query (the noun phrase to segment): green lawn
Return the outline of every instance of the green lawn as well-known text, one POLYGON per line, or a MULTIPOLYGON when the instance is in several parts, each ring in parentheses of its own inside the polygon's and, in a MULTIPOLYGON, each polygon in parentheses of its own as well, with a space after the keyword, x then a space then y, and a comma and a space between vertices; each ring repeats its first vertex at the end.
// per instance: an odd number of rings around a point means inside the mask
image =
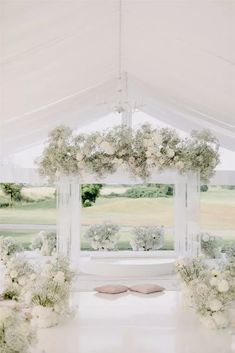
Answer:
MULTIPOLYGON (((141 225, 163 225, 167 228, 173 229, 174 225, 173 214, 173 198, 147 198, 133 199, 121 197, 111 198, 104 197, 113 189, 109 187, 103 190, 104 195, 98 199, 96 204, 92 207, 82 209, 82 234, 84 234, 85 228, 90 224, 100 223, 107 221, 116 223, 121 226, 119 245, 119 249, 126 249, 130 248, 129 241, 132 235, 131 227, 141 225)), ((210 231, 219 236, 222 236, 226 241, 235 240, 235 190, 229 190, 218 187, 210 187, 209 191, 201 194, 201 224, 203 229, 210 231)), ((54 193, 54 189, 44 187, 41 192, 41 188, 28 188, 24 190, 28 197, 37 201, 26 203, 16 205, 12 208, 0 208, 0 223, 17 224, 55 224, 56 220, 56 214, 54 193)), ((29 243, 38 231, 6 231, 0 230, 0 235, 6 235, 15 236, 25 244, 29 243)), ((172 231, 166 231, 165 242, 164 248, 168 249, 173 247, 173 235, 172 231)), ((89 244, 83 239, 82 245, 84 249, 89 249, 89 244)), ((4 195, 0 194, 0 199, 6 199, 4 195)), ((115 191, 121 192, 121 185, 115 191)))

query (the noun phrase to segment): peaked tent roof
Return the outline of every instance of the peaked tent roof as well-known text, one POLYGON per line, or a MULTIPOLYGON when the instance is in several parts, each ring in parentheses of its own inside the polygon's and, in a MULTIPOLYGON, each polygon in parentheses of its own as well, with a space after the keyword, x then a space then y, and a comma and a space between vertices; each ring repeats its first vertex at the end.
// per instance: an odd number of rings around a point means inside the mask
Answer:
POLYGON ((1 107, 0 136, 5 153, 11 153, 27 147, 44 139, 51 128, 62 123, 80 127, 112 111, 117 104, 120 97, 118 76, 122 73, 128 73, 122 82, 125 93, 124 100, 135 106, 149 114, 188 132, 191 128, 208 127, 219 136, 222 146, 235 150, 235 1, 185 0, 144 1, 125 0, 121 1, 103 0, 72 1, 8 0, 0 2, 1 12, 0 30, 1 34, 1 52, 0 63, 2 103, 1 107))

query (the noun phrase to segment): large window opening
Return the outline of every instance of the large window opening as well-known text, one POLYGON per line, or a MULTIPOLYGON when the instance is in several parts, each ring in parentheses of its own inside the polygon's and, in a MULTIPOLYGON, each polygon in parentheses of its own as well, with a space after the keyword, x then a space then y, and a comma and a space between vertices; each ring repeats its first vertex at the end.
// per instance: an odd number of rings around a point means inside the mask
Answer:
POLYGON ((207 232, 216 237, 219 242, 221 247, 231 244, 235 244, 235 186, 224 186, 209 186, 201 187, 201 200, 200 204, 201 212, 201 228, 203 232, 207 232))
POLYGON ((92 206, 87 202, 89 207, 82 207, 81 222, 82 226, 81 233, 81 250, 85 250, 89 251, 102 249, 97 249, 97 242, 100 242, 99 226, 105 227, 106 224, 115 225, 119 228, 116 233, 116 236, 111 236, 111 240, 116 242, 114 247, 110 246, 110 248, 120 251, 129 251, 136 250, 137 236, 140 241, 137 249, 147 251, 159 249, 160 250, 174 250, 174 202, 173 198, 174 190, 174 185, 152 184, 142 184, 138 185, 103 185, 100 191, 100 195, 92 206), (149 240, 148 244, 145 244, 145 249, 141 249, 142 242, 141 238, 151 237, 155 238, 155 234, 158 239, 149 240), (160 234, 162 226, 164 230, 163 240, 160 234), (98 225, 97 230, 94 225, 98 225))

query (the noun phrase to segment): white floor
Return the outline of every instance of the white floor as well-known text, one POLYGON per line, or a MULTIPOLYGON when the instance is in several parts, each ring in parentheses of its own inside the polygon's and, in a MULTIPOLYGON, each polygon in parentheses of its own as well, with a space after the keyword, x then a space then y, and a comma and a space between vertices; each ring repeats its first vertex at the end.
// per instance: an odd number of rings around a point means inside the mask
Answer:
POLYGON ((73 303, 79 306, 75 318, 56 327, 48 329, 40 330, 38 346, 33 349, 31 353, 156 353, 235 353, 235 337, 229 330, 211 331, 200 324, 196 315, 188 309, 182 308, 179 291, 169 291, 163 294, 141 295, 128 292, 120 295, 100 295, 93 292, 73 293, 73 303))

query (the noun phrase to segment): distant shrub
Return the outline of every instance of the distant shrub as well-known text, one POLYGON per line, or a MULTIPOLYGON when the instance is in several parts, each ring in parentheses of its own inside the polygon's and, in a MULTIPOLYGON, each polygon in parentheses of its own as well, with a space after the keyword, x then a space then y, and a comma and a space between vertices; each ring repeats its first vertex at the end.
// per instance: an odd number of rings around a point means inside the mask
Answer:
POLYGON ((144 186, 135 186, 127 190, 126 191, 126 192, 119 196, 122 196, 130 198, 156 198, 163 197, 172 196, 174 190, 172 186, 168 185, 164 185, 148 186, 142 185, 144 186))
POLYGON ((81 187, 81 193, 82 203, 83 207, 89 207, 93 205, 98 197, 99 197, 101 188, 102 188, 102 184, 83 184, 81 187))
POLYGON ((200 190, 202 192, 207 192, 208 190, 208 186, 206 185, 201 185, 200 190))
POLYGON ((2 190, 4 193, 6 195, 10 197, 10 204, 12 207, 13 202, 18 202, 22 200, 22 192, 23 184, 7 183, 1 183, 0 185, 2 190))
POLYGON ((8 202, 2 202, 4 201, 0 202, 0 208, 5 208, 10 207, 10 203, 8 202))

